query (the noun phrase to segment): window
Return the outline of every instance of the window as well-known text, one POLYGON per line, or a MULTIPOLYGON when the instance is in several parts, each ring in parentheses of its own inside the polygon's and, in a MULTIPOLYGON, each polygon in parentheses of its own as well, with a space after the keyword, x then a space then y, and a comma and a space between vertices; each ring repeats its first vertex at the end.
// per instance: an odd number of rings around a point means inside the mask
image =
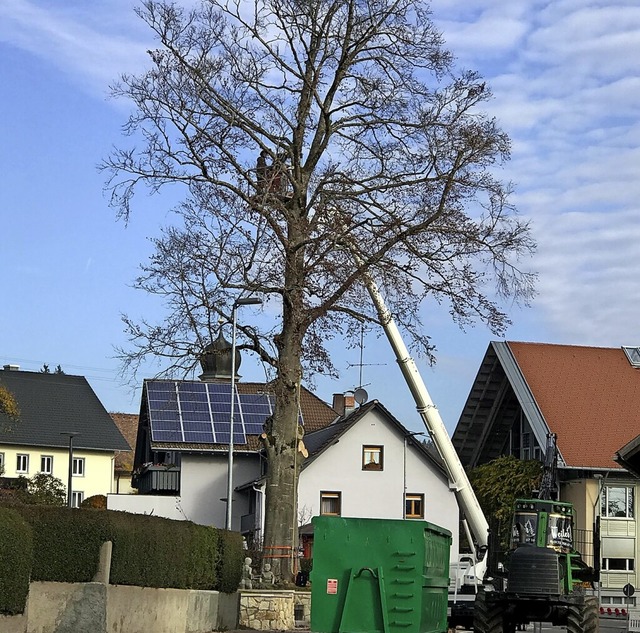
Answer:
POLYGON ((424 518, 424 494, 405 494, 405 519, 420 519, 424 518))
POLYGON ((29 454, 17 454, 16 473, 28 473, 29 469, 29 454))
POLYGON ((72 494, 72 507, 80 507, 80 505, 84 499, 84 492, 80 491, 73 491, 72 494))
POLYGON ((634 518, 634 488, 630 486, 605 486, 602 492, 601 501, 601 513, 602 517, 611 518, 634 518))
POLYGON ((0 475, 4 469, 5 462, 5 458, 4 453, 0 452, 0 475))
POLYGON ((602 558, 602 571, 634 571, 634 559, 618 558, 602 558))
POLYGON ((74 476, 84 476, 85 472, 85 458, 77 458, 73 457, 73 467, 72 471, 74 476))
POLYGON ((601 603, 605 605, 611 605, 613 606, 617 605, 625 607, 636 607, 636 597, 631 597, 627 598, 626 596, 601 596, 601 603))
POLYGON ((341 516, 341 492, 334 491, 330 492, 326 491, 320 493, 320 515, 330 515, 341 516))
POLYGON ((53 474, 53 456, 43 455, 41 457, 41 463, 40 472, 46 474, 53 474))
POLYGON ((622 348, 626 355, 628 360, 633 367, 640 367, 640 347, 623 346, 622 348))
POLYGON ((379 471, 383 470, 383 446, 363 446, 362 461, 362 470, 374 470, 379 471))

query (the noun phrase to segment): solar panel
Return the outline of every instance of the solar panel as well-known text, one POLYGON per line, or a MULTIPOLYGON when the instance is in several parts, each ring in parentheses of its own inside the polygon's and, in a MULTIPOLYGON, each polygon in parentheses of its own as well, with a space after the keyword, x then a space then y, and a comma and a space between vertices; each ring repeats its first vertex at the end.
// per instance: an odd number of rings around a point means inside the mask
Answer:
MULTIPOLYGON (((211 383, 188 381, 147 380, 145 383, 152 441, 161 442, 184 443, 228 444, 230 440, 231 394, 231 383, 211 383)), ((234 417, 234 443, 245 444, 247 435, 258 435, 262 433, 266 419, 273 413, 275 404, 273 395, 268 393, 240 394, 235 384, 234 417)), ((298 423, 304 424, 301 412, 298 423)))

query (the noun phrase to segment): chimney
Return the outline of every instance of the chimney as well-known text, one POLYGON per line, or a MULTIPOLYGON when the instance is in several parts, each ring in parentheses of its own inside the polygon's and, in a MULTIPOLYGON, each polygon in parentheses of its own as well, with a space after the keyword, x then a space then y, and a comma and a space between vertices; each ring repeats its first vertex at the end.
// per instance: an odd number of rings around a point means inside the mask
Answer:
POLYGON ((3 368, 6 371, 19 371, 20 369, 20 365, 14 364, 6 364, 8 365, 4 365, 3 368))
POLYGON ((354 411, 356 407, 355 402, 355 397, 352 391, 342 394, 338 393, 333 395, 333 409, 341 416, 347 415, 354 411))

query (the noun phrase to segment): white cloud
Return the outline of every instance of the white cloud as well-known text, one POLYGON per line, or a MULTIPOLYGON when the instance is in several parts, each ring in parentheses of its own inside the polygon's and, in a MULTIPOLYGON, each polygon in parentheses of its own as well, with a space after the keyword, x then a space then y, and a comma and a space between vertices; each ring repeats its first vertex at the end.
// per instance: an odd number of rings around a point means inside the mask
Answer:
POLYGON ((68 5, 62 2, 53 4, 34 0, 4 0, 0 5, 0 40, 4 45, 22 49, 63 71, 84 87, 104 94, 106 87, 122 73, 139 69, 146 63, 146 50, 151 39, 141 20, 133 12, 134 1, 130 0, 117 0, 106 3, 91 2, 68 5))
POLYGON ((445 39, 456 44, 462 62, 474 61, 487 78, 496 98, 486 106, 513 138, 512 160, 502 173, 517 186, 514 200, 523 216, 530 217, 539 247, 532 266, 541 273, 533 312, 555 341, 578 344, 619 345, 640 339, 636 320, 640 309, 640 261, 636 255, 640 237, 640 138, 637 61, 640 50, 640 8, 635 1, 599 2, 580 0, 558 0, 552 3, 530 1, 511 4, 486 0, 469 8, 468 3, 436 1, 433 15, 438 20, 438 6, 444 12, 445 39), (484 40, 496 36, 494 43, 484 40))

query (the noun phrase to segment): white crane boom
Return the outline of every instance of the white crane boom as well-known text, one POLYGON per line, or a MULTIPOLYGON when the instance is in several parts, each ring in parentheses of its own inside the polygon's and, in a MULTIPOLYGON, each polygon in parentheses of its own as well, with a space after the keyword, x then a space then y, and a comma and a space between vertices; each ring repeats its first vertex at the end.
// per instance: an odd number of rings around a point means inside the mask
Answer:
MULTIPOLYGON (((365 272, 365 281, 388 340, 393 350, 405 380, 413 396, 417 409, 444 464, 448 474, 450 485, 467 522, 477 549, 476 556, 480 559, 485 559, 484 567, 486 570, 486 553, 489 543, 489 526, 439 413, 432 401, 422 378, 381 295, 373 278, 365 272)), ((475 574, 481 580, 483 574, 475 574)))

